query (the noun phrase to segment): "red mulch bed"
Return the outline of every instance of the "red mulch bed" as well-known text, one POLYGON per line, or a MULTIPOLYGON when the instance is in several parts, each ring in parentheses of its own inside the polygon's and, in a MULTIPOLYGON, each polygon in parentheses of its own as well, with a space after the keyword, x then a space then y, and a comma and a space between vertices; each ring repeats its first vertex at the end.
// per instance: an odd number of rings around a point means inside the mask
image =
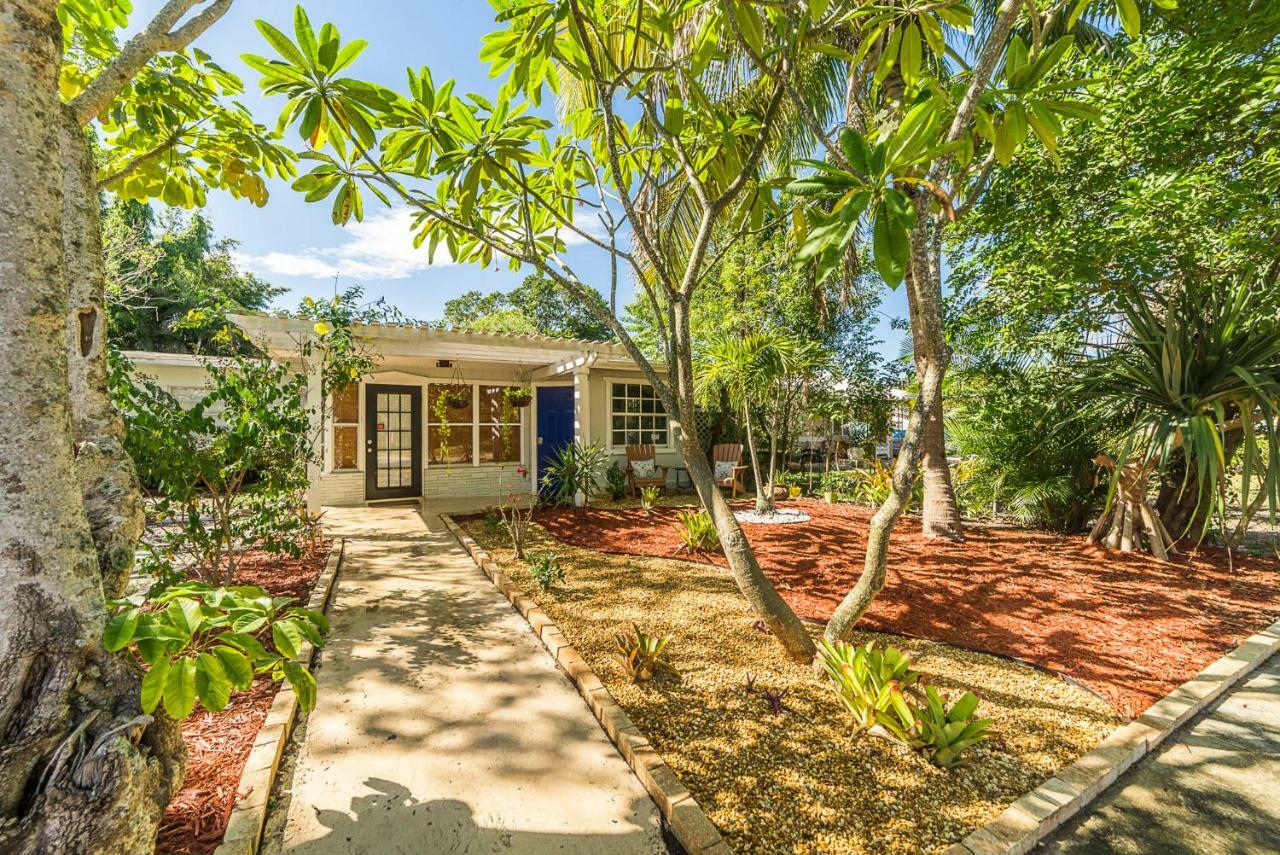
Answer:
MULTIPOLYGON (((1103 697, 1122 715, 1134 717, 1248 636, 1280 618, 1280 562, 1236 555, 1234 572, 1227 570, 1225 553, 1211 548, 1164 565, 1149 557, 1091 548, 1082 536, 1063 536, 1027 530, 970 526, 963 544, 924 539, 917 519, 900 520, 891 542, 887 583, 862 621, 862 626, 1015 657, 1068 676, 1103 697)), ((743 527, 766 573, 801 617, 824 622, 854 583, 862 567, 870 510, 853 506, 795 502, 814 518, 806 524, 743 527)), ((592 509, 583 517, 571 509, 542 509, 536 518, 554 537, 576 546, 616 553, 672 555, 678 547, 674 508, 660 508, 650 517, 639 510, 592 509)), ((722 554, 695 559, 723 565, 722 554)))
MULTIPOLYGON (((229 706, 217 714, 206 712, 198 703, 194 712, 182 724, 183 738, 187 748, 187 763, 183 786, 167 808, 159 828, 156 852, 160 855, 208 855, 220 844, 237 795, 237 787, 251 748, 281 684, 261 674, 248 692, 234 694, 229 706)), ((297 559, 254 552, 246 555, 236 573, 235 583, 261 586, 275 596, 290 596, 305 604, 327 560, 329 549, 327 545, 312 556, 297 559)))

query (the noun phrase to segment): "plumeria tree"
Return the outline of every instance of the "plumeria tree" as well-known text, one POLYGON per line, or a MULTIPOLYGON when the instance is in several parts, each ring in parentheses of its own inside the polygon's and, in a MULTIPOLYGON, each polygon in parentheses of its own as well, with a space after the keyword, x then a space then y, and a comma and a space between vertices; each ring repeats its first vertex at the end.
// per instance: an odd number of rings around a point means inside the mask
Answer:
POLYGON ((0 192, 7 201, 0 208, 0 361, 8 375, 0 401, 0 588, 0 731, 0 851, 18 852, 149 851, 160 815, 181 779, 183 751, 176 725, 164 715, 143 715, 139 700, 141 672, 130 655, 109 652, 102 643, 108 600, 122 595, 144 519, 137 485, 107 388, 100 189, 136 199, 157 197, 173 205, 197 205, 215 188, 260 204, 266 200, 265 177, 292 174, 292 155, 234 102, 240 83, 190 44, 227 12, 232 0, 169 0, 127 40, 128 0, 3 0, 0 4, 0 147, 0 192))
MULTIPOLYGON (((1033 4, 1024 0, 1002 0, 997 4, 907 2, 889 6, 809 2, 809 17, 769 7, 760 18, 787 38, 806 38, 805 20, 829 21, 834 34, 823 50, 842 59, 846 74, 841 117, 832 125, 822 124, 811 93, 793 89, 793 101, 821 156, 798 163, 809 170, 790 184, 788 190, 809 202, 795 222, 805 241, 801 256, 812 260, 820 277, 847 267, 856 247, 867 246, 873 265, 887 284, 906 290, 917 384, 904 444, 895 466, 893 492, 872 519, 863 574, 832 616, 825 633, 830 640, 845 637, 884 583, 889 535, 923 469, 925 487, 924 526, 926 535, 961 537, 962 529, 945 455, 941 387, 951 356, 943 329, 941 240, 947 227, 968 212, 985 189, 996 164, 1008 165, 1023 149, 1035 149, 1053 159, 1064 121, 1091 121, 1098 111, 1083 95, 1086 82, 1060 74, 1081 32, 1094 41, 1103 34, 1080 21, 1113 9, 1129 36, 1138 36, 1140 12, 1133 0, 1110 5, 1077 0, 1033 4)), ((766 53, 749 44, 748 56, 755 68, 766 69, 766 53)), ((1172 6, 1172 0, 1157 0, 1156 6, 1172 6)))
MULTIPOLYGON (((312 201, 329 200, 335 223, 362 218, 368 198, 407 207, 414 213, 414 240, 432 254, 443 251, 456 261, 531 267, 595 313, 633 357, 668 410, 680 422, 679 446, 692 480, 716 524, 735 582, 790 654, 803 661, 815 650, 806 630, 766 578, 721 493, 696 432, 690 315, 703 272, 723 247, 712 248, 712 232, 728 222, 746 228, 774 207, 768 152, 782 130, 787 81, 796 73, 798 46, 779 44, 767 62, 771 74, 753 76, 714 98, 708 91, 721 59, 720 44, 736 40, 731 16, 689 1, 658 8, 646 3, 538 2, 501 3, 500 29, 486 38, 482 56, 502 82, 495 98, 455 94, 452 81, 438 83, 428 68, 409 70, 405 92, 392 92, 349 75, 366 43, 342 40, 332 24, 316 29, 299 8, 289 36, 266 21, 258 25, 275 56, 244 58, 262 77, 264 91, 287 99, 281 118, 306 144, 301 156, 313 168, 294 185, 312 201), (629 273, 654 310, 664 365, 651 360, 564 255, 568 237, 608 256, 613 277, 629 273), (539 104, 555 94, 563 108, 558 124, 538 114, 539 104), (676 181, 688 184, 689 200, 672 201, 665 192, 676 181), (692 232, 670 229, 668 219, 678 210, 692 225, 692 232)), ((612 292, 617 280, 597 284, 612 292)))

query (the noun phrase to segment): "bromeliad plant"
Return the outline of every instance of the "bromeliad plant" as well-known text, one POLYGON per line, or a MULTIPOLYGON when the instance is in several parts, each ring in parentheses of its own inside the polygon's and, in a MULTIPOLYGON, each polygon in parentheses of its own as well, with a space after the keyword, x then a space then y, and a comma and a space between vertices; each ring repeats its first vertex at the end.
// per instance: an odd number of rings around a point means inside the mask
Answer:
POLYGON ((718 549, 720 545, 719 535, 712 519, 706 511, 681 511, 678 515, 679 522, 675 527, 681 541, 681 549, 691 554, 701 551, 718 549))
POLYGON ((958 765, 965 750, 984 740, 991 720, 974 718, 979 699, 971 692, 966 692, 949 708, 936 688, 921 683, 919 674, 911 669, 911 659, 893 646, 882 650, 872 641, 858 648, 845 642, 828 643, 825 639, 819 643, 819 658, 844 706, 853 714, 856 728, 863 731, 876 726, 893 738, 920 752, 931 762, 943 769, 958 765))
POLYGON ((891 647, 881 650, 873 641, 857 647, 844 642, 830 643, 824 640, 819 642, 819 656, 821 663, 833 682, 840 700, 854 717, 856 727, 863 730, 877 723, 877 714, 886 712, 894 702, 894 697, 915 691, 920 676, 910 669, 911 660, 897 648, 891 647))
POLYGON ((623 632, 614 636, 618 659, 627 678, 636 683, 644 682, 652 679, 659 670, 674 671, 662 655, 670 641, 670 637, 659 637, 645 634, 633 623, 631 635, 623 632))
POLYGON ((197 698, 208 711, 219 712, 229 704, 232 692, 248 690, 257 674, 269 673, 273 679, 288 680, 305 711, 315 707, 316 685, 304 659, 309 653, 308 644, 321 647, 330 625, 324 615, 314 610, 293 606, 293 597, 274 597, 254 586, 216 587, 195 581, 170 588, 141 607, 126 600, 112 603, 113 613, 104 633, 104 646, 111 653, 129 648, 149 667, 141 685, 141 707, 148 714, 162 703, 168 715, 178 721, 191 714, 197 698))
POLYGON ((641 508, 647 514, 651 514, 656 505, 661 493, 660 487, 654 486, 647 486, 640 489, 640 494, 641 508))

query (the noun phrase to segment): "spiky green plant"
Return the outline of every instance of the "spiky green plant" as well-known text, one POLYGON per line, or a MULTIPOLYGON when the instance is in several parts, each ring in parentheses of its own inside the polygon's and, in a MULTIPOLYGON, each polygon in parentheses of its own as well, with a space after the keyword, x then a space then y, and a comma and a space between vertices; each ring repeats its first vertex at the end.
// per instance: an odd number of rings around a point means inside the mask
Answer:
POLYGON ((660 670, 672 670, 668 662, 663 658, 663 654, 671 639, 667 637, 652 636, 643 632, 633 622, 631 634, 621 633, 615 635, 615 643, 617 650, 617 657, 627 678, 636 683, 648 681, 660 670))
POLYGON ((681 511, 678 515, 679 522, 675 527, 681 541, 681 548, 690 553, 721 548, 719 536, 711 516, 704 511, 681 511))
POLYGON ((1280 314, 1276 312, 1277 267, 1233 282, 1216 279, 1188 279, 1159 288, 1136 288, 1117 294, 1118 317, 1100 357, 1083 360, 1080 387, 1094 403, 1119 417, 1127 428, 1117 444, 1124 447, 1117 465, 1136 459, 1153 469, 1170 462, 1180 453, 1186 464, 1180 489, 1194 491, 1202 538, 1213 516, 1225 519, 1229 461, 1223 449, 1229 432, 1240 430, 1241 502, 1248 509, 1255 490, 1262 490, 1272 517, 1280 500, 1280 430, 1277 413, 1280 402, 1280 314), (1198 513, 1207 504, 1212 514, 1198 513))

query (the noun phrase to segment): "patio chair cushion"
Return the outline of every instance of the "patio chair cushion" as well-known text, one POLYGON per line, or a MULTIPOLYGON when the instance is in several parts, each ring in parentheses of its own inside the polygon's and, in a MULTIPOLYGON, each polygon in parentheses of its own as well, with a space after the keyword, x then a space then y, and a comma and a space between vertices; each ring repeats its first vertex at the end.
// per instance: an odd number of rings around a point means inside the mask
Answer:
POLYGON ((631 464, 633 474, 636 479, 648 479, 656 477, 656 464, 654 460, 650 459, 646 460, 634 460, 631 464))
POLYGON ((715 480, 726 480, 733 477, 735 465, 734 461, 721 460, 715 461, 714 476, 715 480))

